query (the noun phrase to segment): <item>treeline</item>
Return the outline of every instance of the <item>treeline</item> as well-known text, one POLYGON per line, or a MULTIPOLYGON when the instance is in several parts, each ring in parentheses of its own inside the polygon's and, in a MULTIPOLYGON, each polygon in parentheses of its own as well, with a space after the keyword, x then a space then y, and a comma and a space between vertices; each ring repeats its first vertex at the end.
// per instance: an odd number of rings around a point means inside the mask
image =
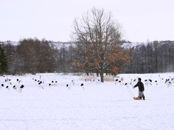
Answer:
POLYGON ((42 39, 44 40, 33 39, 29 38, 31 39, 24 39, 20 41, 18 45, 14 45, 9 42, 10 43, 3 44, 1 41, 1 46, 3 47, 5 51, 7 56, 8 68, 8 74, 17 74, 30 73, 34 74, 36 73, 55 72, 71 72, 71 66, 70 66, 72 61, 73 53, 74 48, 71 45, 67 47, 65 46, 58 48, 53 44, 52 45, 49 41, 42 39))
MULTIPOLYGON (((77 68, 76 68, 71 65, 74 58, 76 57, 77 51, 75 44, 67 44, 69 45, 64 44, 64 45, 59 47, 51 42, 46 40, 40 40, 36 39, 24 39, 20 41, 18 45, 11 44, 10 42, 4 44, 2 41, 0 45, 4 50, 6 56, 8 67, 8 74, 16 74, 29 73, 36 74, 34 73, 57 72, 65 72, 63 73, 78 72, 82 70, 77 68)), ((135 46, 130 49, 129 55, 132 57, 129 63, 124 64, 121 68, 122 73, 149 73, 166 72, 170 72, 174 70, 174 41, 153 41, 155 42, 150 42, 146 44, 142 44, 135 46)), ((2 66, 0 66, 0 70, 2 70, 2 66)), ((1 53, 0 57, 2 58, 1 53)), ((130 44, 132 43, 127 43, 130 44)))
POLYGON ((142 44, 131 48, 130 53, 131 58, 131 62, 122 67, 122 71, 125 73, 149 73, 168 72, 173 72, 174 70, 174 41, 153 41, 155 42, 150 42, 146 44, 142 44))

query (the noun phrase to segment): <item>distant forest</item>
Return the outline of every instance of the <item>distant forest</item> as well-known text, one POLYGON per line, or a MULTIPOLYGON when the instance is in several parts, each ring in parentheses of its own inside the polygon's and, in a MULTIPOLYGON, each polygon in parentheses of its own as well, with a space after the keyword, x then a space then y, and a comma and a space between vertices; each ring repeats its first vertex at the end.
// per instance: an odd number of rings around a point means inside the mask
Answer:
POLYGON ((130 63, 124 65, 124 67, 122 67, 122 72, 125 73, 149 73, 168 72, 173 72, 174 70, 174 41, 154 41, 144 44, 142 44, 132 47, 129 53, 129 54, 132 58, 130 63))
MULTIPOLYGON (((76 43, 69 43, 67 46, 67 43, 63 43, 63 46, 59 47, 54 43, 50 41, 45 40, 31 39, 24 39, 20 41, 19 40, 19 44, 15 45, 10 42, 0 42, 0 46, 4 49, 7 58, 8 68, 8 74, 18 74, 29 73, 36 74, 34 73, 57 72, 69 73, 76 72, 86 72, 80 68, 76 68, 72 66, 72 62, 74 58, 77 54, 77 48, 76 43)), ((120 67, 122 73, 148 73, 169 72, 173 72, 174 68, 174 41, 152 41, 154 42, 142 43, 131 47, 129 53, 130 58, 130 63, 126 63, 120 67)), ((122 41, 125 44, 133 44, 130 42, 122 41)), ((94 70, 90 72, 98 72, 94 70)), ((56 43, 59 44, 61 43, 56 43)))

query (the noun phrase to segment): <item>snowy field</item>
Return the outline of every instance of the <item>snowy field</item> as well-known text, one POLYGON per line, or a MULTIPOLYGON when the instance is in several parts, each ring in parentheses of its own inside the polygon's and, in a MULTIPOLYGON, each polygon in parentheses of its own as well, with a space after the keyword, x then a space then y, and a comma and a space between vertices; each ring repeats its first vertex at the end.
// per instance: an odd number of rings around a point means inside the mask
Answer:
MULTIPOLYGON (((89 77, 93 80, 85 82, 86 76, 55 74, 45 74, 14 76, 6 76, 4 77, 0 76, 0 84, 4 84, 4 87, 1 86, 0 91, 0 130, 174 130, 174 85, 172 77, 174 77, 174 73, 166 73, 162 74, 122 74, 117 77, 120 81, 122 79, 121 83, 114 81, 109 81, 102 83, 98 82, 96 77, 89 77), (133 80, 140 76, 145 86, 145 92, 146 100, 134 100, 130 95, 138 96, 138 88, 133 89, 132 85, 135 85, 137 81, 133 80), (44 84, 38 85, 38 83, 35 79, 44 81, 44 84), (18 90, 20 85, 25 85, 21 92, 18 90), (152 86, 149 81, 145 83, 145 79, 152 79, 152 86), (56 83, 49 85, 52 81, 58 81, 56 83), (22 81, 19 84, 16 80, 16 78, 22 81), (7 82, 4 82, 7 78, 12 80, 7 82), (13 85, 16 85, 17 89, 13 89, 13 85), (165 84, 167 77, 170 80, 165 84), (122 85, 128 82, 128 86, 122 85), (80 86, 83 82, 84 86, 80 86), (5 87, 9 85, 9 89, 5 87)), ((113 80, 117 80, 115 76, 113 80)))

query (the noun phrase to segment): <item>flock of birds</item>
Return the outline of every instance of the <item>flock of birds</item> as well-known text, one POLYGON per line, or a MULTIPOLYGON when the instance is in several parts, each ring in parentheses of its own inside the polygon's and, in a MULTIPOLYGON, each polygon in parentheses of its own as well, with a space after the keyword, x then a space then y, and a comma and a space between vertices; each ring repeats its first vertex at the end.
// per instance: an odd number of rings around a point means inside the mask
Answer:
MULTIPOLYGON (((174 88, 174 78, 170 77, 165 79, 166 78, 162 78, 159 74, 159 77, 156 79, 152 78, 154 79, 150 78, 148 78, 141 81, 145 84, 143 85, 150 86, 148 85, 153 86, 155 86, 153 85, 158 86, 159 82, 160 84, 163 83, 168 87, 173 86, 174 88)), ((123 78, 116 78, 115 80, 115 84, 120 85, 122 85, 129 86, 129 85, 133 87, 138 81, 138 77, 134 78, 129 80, 131 81, 127 82, 124 82, 123 78)))
POLYGON ((23 92, 22 91, 24 87, 24 86, 25 85, 21 84, 21 80, 20 79, 16 79, 15 82, 12 82, 12 80, 8 78, 5 78, 5 76, 3 76, 4 78, 4 80, 2 84, 1 85, 0 89, 3 88, 5 88, 9 90, 12 88, 17 91, 19 92, 23 92))
MULTIPOLYGON (((34 80, 37 85, 38 83, 38 86, 39 88, 44 89, 45 84, 44 86, 45 82, 39 79, 34 79, 33 77, 33 81, 34 80)), ((56 80, 52 80, 52 81, 48 83, 48 85, 49 87, 58 86, 58 81, 56 80)), ((65 88, 66 87, 69 89, 71 89, 71 86, 74 85, 75 85, 75 80, 71 80, 71 82, 67 84, 66 84, 65 88)), ((84 90, 84 83, 81 83, 80 85, 84 90)))
MULTIPOLYGON (((7 88, 5 89, 10 90, 12 89, 17 91, 18 92, 22 92, 22 91, 24 88, 24 83, 23 85, 20 79, 16 79, 15 81, 9 78, 5 78, 5 76, 3 76, 4 78, 1 84, 0 89, 1 90, 3 88, 7 88)), ((58 86, 58 82, 57 80, 53 80, 46 85, 44 81, 40 79, 32 78, 32 79, 34 82, 38 87, 39 88, 44 89, 45 86, 51 87, 50 88, 54 86, 58 86)), ((70 80, 72 81, 64 86, 66 87, 70 90, 72 85, 75 85, 75 80, 70 80)), ((82 89, 86 89, 84 87, 84 83, 81 83, 80 85, 82 89)))
MULTIPOLYGON (((4 82, 3 80, 0 87, 0 89, 5 88, 9 90, 12 89, 16 90, 18 92, 22 92, 22 90, 23 90, 25 86, 22 83, 20 79, 16 79, 14 82, 14 79, 12 83, 12 80, 9 78, 5 78, 7 77, 3 76, 4 78, 4 82)), ((160 83, 164 83, 167 87, 172 86, 174 86, 174 78, 170 78, 172 77, 166 79, 162 78, 159 74, 159 77, 156 79, 153 78, 153 80, 150 78, 142 80, 143 83, 147 86, 152 85, 150 86, 155 85, 157 86, 160 83)), ((40 79, 32 78, 33 82, 37 84, 39 88, 44 89, 45 86, 53 87, 51 86, 58 86, 58 82, 57 80, 53 80, 48 83, 47 84, 46 86, 45 82, 43 80, 42 81, 40 76, 40 79)), ((137 83, 138 77, 134 78, 129 80, 131 81, 127 82, 126 82, 122 79, 124 78, 116 78, 115 80, 115 84, 118 85, 123 85, 129 87, 127 86, 132 86, 132 87, 137 83)), ((71 80, 71 82, 66 84, 65 87, 68 87, 66 88, 71 89, 71 86, 74 85, 75 85, 75 80, 71 80)), ((86 78, 84 82, 95 82, 97 83, 101 81, 99 80, 86 80, 86 78)), ((82 89, 86 89, 84 87, 84 83, 81 83, 80 85, 82 89)))

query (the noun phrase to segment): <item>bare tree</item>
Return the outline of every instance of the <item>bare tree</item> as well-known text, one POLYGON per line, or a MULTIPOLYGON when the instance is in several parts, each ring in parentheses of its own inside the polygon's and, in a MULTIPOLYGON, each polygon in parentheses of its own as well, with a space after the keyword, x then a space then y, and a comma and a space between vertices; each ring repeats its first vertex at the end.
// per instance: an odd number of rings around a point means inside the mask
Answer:
POLYGON ((44 40, 40 41, 37 39, 25 39, 19 42, 21 43, 17 46, 17 50, 18 56, 24 62, 20 62, 23 63, 23 72, 27 73, 48 72, 53 72, 55 68, 56 64, 55 65, 55 60, 53 56, 53 52, 48 42, 44 40))
POLYGON ((82 15, 81 19, 75 19, 74 24, 74 28, 73 37, 76 42, 77 42, 78 52, 77 56, 74 60, 73 65, 77 67, 80 67, 88 72, 92 70, 96 70, 100 73, 101 81, 102 82, 104 82, 104 73, 106 70, 112 72, 116 74, 120 72, 119 67, 124 63, 129 61, 129 58, 127 52, 129 51, 122 48, 121 49, 122 41, 121 43, 122 37, 121 27, 119 24, 112 20, 112 17, 110 13, 106 14, 103 9, 98 9, 94 8, 90 11, 92 12, 86 12, 88 13, 82 15))

